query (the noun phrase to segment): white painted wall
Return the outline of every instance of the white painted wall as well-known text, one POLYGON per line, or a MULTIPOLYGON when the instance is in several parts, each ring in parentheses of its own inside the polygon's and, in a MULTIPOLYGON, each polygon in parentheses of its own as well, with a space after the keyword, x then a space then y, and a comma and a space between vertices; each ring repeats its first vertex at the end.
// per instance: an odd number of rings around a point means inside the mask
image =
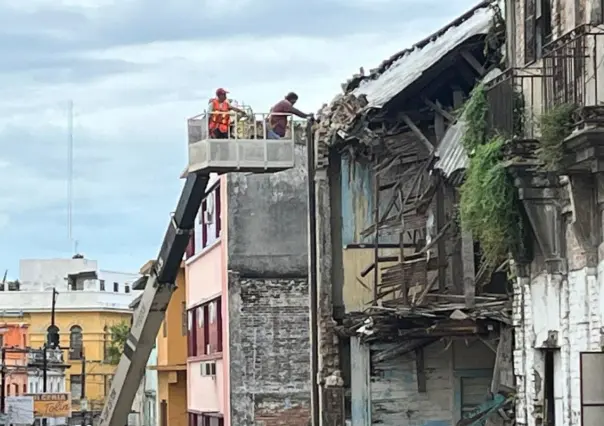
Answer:
POLYGON ((131 291, 132 283, 140 276, 137 274, 100 270, 97 261, 86 259, 28 259, 20 261, 20 275, 21 291, 8 291, 0 292, 0 311, 12 312, 25 311, 50 311, 52 298, 51 292, 54 287, 59 293, 56 310, 107 310, 130 311, 129 305, 142 291, 131 291), (68 286, 67 275, 93 271, 97 273, 98 279, 85 279, 81 280, 83 290, 73 290, 68 286), (10 293, 10 297, 2 297, 1 293, 10 293), (114 283, 117 283, 118 291, 114 291, 114 283), (100 290, 102 282, 104 282, 104 290, 100 290), (127 287, 131 290, 126 292, 127 287))
MULTIPOLYGON (((58 370, 49 370, 47 373, 47 392, 66 392, 66 387, 65 376, 64 371, 58 370)), ((41 370, 31 370, 28 374, 28 393, 39 393, 43 392, 43 376, 41 370)), ((51 418, 47 420, 49 426, 58 426, 67 424, 67 418, 51 418)))
POLYGON ((584 351, 593 352, 601 352, 601 330, 604 313, 604 298, 600 296, 604 290, 604 260, 597 268, 589 267, 569 272, 568 276, 547 274, 543 272, 531 277, 520 277, 515 284, 514 293, 514 311, 513 318, 515 331, 514 372, 516 376, 518 397, 516 411, 518 426, 534 426, 538 424, 539 410, 535 402, 543 399, 544 356, 543 349, 549 332, 557 332, 560 349, 554 357, 554 375, 556 422, 567 426, 581 426, 581 394, 580 353, 584 351))

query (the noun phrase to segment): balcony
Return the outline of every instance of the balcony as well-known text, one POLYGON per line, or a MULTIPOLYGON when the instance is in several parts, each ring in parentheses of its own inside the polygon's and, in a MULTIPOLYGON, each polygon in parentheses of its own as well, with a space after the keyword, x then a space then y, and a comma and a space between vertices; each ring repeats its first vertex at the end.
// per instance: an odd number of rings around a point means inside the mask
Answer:
POLYGON ((294 144, 303 139, 305 130, 304 123, 295 121, 288 116, 288 126, 285 137, 281 139, 267 139, 267 119, 270 114, 251 114, 246 117, 237 116, 231 113, 231 124, 226 138, 213 138, 209 130, 209 119, 212 114, 204 113, 188 120, 188 153, 189 157, 188 172, 191 173, 203 170, 207 172, 223 173, 236 171, 261 173, 282 171, 294 167, 294 144))
POLYGON ((488 106, 487 126, 491 135, 499 134, 510 140, 519 140, 530 141, 536 139, 538 135, 538 120, 543 110, 542 96, 543 76, 543 68, 509 69, 487 83, 485 87, 488 106))
MULTIPOLYGON (((47 365, 64 365, 64 359, 62 351, 59 349, 47 349, 47 355, 46 353, 47 361, 47 365)), ((27 359, 28 365, 33 366, 37 366, 41 367, 44 363, 44 359, 43 350, 39 349, 31 350, 27 355, 27 359)))
POLYGON ((564 136, 563 148, 563 159, 560 167, 567 172, 599 170, 604 159, 604 144, 601 137, 604 132, 604 62, 604 32, 588 25, 581 25, 545 46, 543 57, 543 70, 545 77, 543 87, 543 102, 545 112, 567 105, 572 114, 569 118, 571 127, 564 136))

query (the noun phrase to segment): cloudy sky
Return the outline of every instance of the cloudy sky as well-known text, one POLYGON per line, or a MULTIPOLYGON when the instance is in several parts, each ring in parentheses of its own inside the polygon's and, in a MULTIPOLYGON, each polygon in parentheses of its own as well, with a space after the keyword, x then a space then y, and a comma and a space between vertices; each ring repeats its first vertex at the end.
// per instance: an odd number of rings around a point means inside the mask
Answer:
POLYGON ((290 90, 300 93, 300 109, 313 112, 339 92, 341 83, 363 66, 367 70, 379 64, 381 60, 433 32, 472 6, 474 0, 301 0, 0 0, 0 270, 9 269, 9 277, 18 278, 18 259, 72 256, 73 247, 68 238, 67 211, 68 103, 74 101, 73 234, 81 254, 99 261, 103 269, 134 271, 155 255, 182 184, 178 177, 185 165, 186 117, 199 114, 217 86, 229 89, 233 98, 251 104, 257 112, 266 110, 290 90))

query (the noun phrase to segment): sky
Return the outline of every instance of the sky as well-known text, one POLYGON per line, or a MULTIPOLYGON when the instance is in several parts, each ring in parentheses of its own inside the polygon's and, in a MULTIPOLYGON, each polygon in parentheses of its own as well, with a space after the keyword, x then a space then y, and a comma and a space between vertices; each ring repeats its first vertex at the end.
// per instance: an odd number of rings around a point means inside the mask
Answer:
POLYGON ((202 112, 217 87, 227 88, 232 98, 250 104, 256 112, 266 111, 290 90, 299 93, 299 109, 314 113, 341 91, 341 85, 363 66, 367 71, 379 65, 383 60, 437 30, 478 2, 471 0, 296 0, 0 0, 0 248, 0 274, 7 270, 9 278, 18 278, 19 259, 71 257, 76 246, 70 239, 68 207, 68 104, 73 101, 73 184, 71 233, 80 254, 99 261, 100 268, 134 273, 149 259, 155 258, 182 186, 179 176, 186 164, 186 119, 202 112))

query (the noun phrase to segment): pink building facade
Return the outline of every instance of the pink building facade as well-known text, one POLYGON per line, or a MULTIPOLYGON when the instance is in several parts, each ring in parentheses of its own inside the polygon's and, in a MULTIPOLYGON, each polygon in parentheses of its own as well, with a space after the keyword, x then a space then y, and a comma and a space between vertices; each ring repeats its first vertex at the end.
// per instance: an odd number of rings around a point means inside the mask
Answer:
POLYGON ((307 426, 310 412, 310 364, 308 290, 307 216, 305 147, 299 145, 296 149, 296 168, 281 172, 260 174, 232 173, 211 179, 195 223, 195 231, 186 253, 188 358, 187 369, 189 426, 241 426, 259 424, 272 425, 307 426))
POLYGON ((227 229, 222 213, 226 208, 226 197, 223 193, 225 186, 223 182, 225 177, 211 179, 208 185, 205 198, 195 224, 195 233, 187 251, 186 270, 188 284, 186 299, 188 322, 188 360, 187 365, 189 426, 222 426, 229 423, 229 392, 228 345, 223 344, 228 341, 228 311, 226 303, 227 297, 227 255, 226 251, 227 229))

